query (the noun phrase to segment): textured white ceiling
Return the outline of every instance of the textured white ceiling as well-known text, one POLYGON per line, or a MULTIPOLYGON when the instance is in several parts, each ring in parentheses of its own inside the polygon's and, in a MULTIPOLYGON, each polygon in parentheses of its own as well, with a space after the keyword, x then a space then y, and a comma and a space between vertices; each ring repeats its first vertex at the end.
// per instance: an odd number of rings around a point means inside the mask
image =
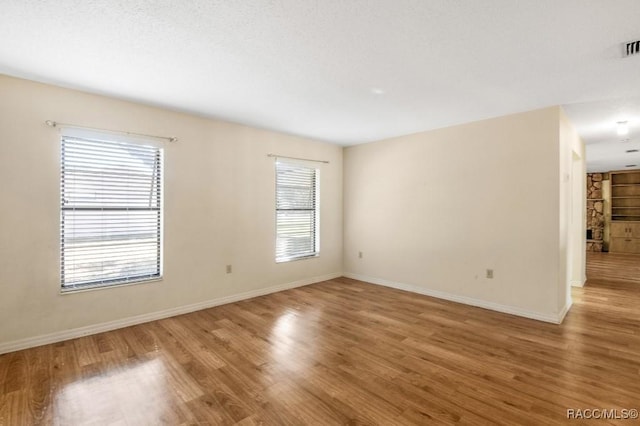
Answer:
POLYGON ((636 0, 269 0, 56 0, 1 0, 0 5, 0 73, 12 75, 344 144, 359 143, 553 105, 582 103, 640 95, 640 58, 621 59, 620 42, 640 38, 640 1, 636 0), (374 88, 383 90, 383 94, 372 93, 374 88))
MULTIPOLYGON (((564 106, 565 111, 586 144, 587 167, 589 172, 605 172, 613 170, 629 170, 640 169, 640 97, 632 97, 611 100, 573 104, 564 106), (625 136, 617 136, 617 124, 621 121, 627 121, 629 129, 629 134, 625 136), (627 150, 639 150, 628 154, 627 150), (635 165, 635 167, 626 167, 629 165, 635 165)), ((640 73, 640 63, 636 63, 635 67, 640 73)))

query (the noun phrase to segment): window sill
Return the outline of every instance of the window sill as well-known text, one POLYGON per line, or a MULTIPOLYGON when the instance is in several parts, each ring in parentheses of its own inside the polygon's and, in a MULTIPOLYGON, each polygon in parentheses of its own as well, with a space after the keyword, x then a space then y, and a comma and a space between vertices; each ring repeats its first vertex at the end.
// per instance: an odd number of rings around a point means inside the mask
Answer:
POLYGON ((317 258, 319 257, 319 253, 316 254, 307 256, 305 256, 287 259, 280 260, 276 260, 276 264, 288 263, 291 262, 305 260, 317 258))
POLYGON ((129 282, 114 284, 105 284, 89 285, 85 287, 73 288, 67 288, 69 289, 61 288, 60 291, 60 295, 67 295, 80 293, 107 289, 125 287, 146 284, 163 281, 163 277, 161 276, 157 278, 129 282))

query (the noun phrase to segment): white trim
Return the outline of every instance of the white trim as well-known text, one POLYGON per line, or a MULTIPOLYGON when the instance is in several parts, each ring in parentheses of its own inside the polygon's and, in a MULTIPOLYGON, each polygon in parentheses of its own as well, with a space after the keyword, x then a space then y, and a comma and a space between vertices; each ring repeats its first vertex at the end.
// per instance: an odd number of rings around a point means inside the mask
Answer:
POLYGON ((183 314, 252 298, 333 279, 341 277, 343 273, 334 273, 296 281, 219 298, 164 310, 116 320, 98 324, 61 331, 29 338, 0 343, 0 354, 11 352, 48 344, 113 330, 143 323, 183 314))
POLYGON ((532 311, 510 306, 487 301, 430 289, 410 284, 406 284, 363 275, 346 272, 342 275, 346 277, 374 284, 393 288, 419 294, 464 304, 527 318, 556 324, 560 324, 568 311, 571 305, 567 304, 561 313, 555 314, 532 311))
POLYGON ((558 316, 558 322, 556 323, 561 324, 564 320, 564 319, 567 314, 572 306, 572 300, 569 300, 561 311, 559 315, 558 316))
POLYGON ((60 295, 71 295, 79 293, 95 291, 113 288, 132 286, 150 283, 161 282, 164 280, 162 275, 156 278, 125 282, 115 284, 97 285, 86 285, 88 286, 74 288, 73 286, 66 288, 60 287, 59 292, 60 295))
POLYGON ((584 279, 580 280, 575 280, 571 281, 571 286, 576 287, 583 287, 587 281, 585 277, 584 279))

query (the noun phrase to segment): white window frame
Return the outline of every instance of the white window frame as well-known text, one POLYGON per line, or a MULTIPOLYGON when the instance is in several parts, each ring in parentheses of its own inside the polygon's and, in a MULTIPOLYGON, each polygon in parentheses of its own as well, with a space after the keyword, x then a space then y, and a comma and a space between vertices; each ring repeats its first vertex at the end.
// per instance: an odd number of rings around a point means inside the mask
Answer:
POLYGON ((320 253, 320 170, 305 163, 288 160, 278 159, 275 162, 275 223, 275 259, 276 263, 284 263, 299 260, 309 259, 318 257, 320 253), (279 246, 282 242, 280 236, 281 232, 280 229, 279 212, 288 211, 308 211, 308 209, 280 208, 278 204, 278 188, 282 184, 279 180, 279 168, 280 164, 284 167, 294 167, 313 171, 314 181, 314 187, 313 214, 314 220, 312 237, 313 239, 313 250, 285 255, 279 255, 279 246))
MULTIPOLYGON (((110 288, 162 280, 163 274, 164 203, 164 152, 163 145, 155 141, 117 134, 106 133, 76 128, 62 128, 61 132, 60 149, 61 158, 60 215, 60 267, 61 293, 69 293, 94 289, 110 288), (108 278, 103 270, 103 277, 79 282, 67 281, 66 275, 72 268, 67 268, 65 256, 70 256, 66 251, 65 243, 66 239, 65 229, 65 212, 74 211, 74 209, 95 212, 109 210, 121 212, 138 211, 158 211, 158 219, 148 223, 157 223, 157 238, 154 237, 156 248, 157 264, 153 266, 153 273, 122 275, 116 278, 108 278), (151 152, 155 151, 157 160, 154 164, 153 175, 151 183, 154 189, 150 189, 150 205, 152 195, 156 200, 157 207, 141 208, 123 206, 114 208, 106 205, 101 206, 79 208, 65 203, 65 190, 63 186, 66 178, 65 171, 69 166, 64 157, 65 144, 72 140, 83 140, 92 143, 118 144, 147 150, 151 152)), ((117 235, 113 234, 102 234, 101 239, 106 240, 117 235)), ((132 261, 128 266, 133 268, 135 266, 132 261)), ((85 154, 91 154, 89 149, 85 154)))

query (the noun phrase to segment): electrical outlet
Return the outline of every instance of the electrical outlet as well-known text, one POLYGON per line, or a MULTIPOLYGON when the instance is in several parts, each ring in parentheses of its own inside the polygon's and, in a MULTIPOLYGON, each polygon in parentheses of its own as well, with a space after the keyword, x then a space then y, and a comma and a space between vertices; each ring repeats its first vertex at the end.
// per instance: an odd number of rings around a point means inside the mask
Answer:
POLYGON ((363 258, 363 254, 362 251, 359 251, 358 254, 358 258, 362 259, 363 258))
POLYGON ((494 273, 493 269, 487 269, 486 272, 486 278, 491 279, 495 278, 494 277, 494 273))
POLYGON ((228 274, 232 273, 232 265, 226 265, 226 273, 228 274))

